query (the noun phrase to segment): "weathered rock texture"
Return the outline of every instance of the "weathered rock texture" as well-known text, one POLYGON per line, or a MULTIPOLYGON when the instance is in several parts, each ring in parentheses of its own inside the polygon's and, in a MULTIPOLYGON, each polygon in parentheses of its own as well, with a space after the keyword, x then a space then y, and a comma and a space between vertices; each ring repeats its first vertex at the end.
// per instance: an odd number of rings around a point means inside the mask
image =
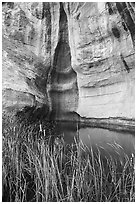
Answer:
POLYGON ((53 67, 51 73, 51 79, 50 83, 51 85, 50 92, 50 96, 52 100, 52 108, 55 113, 55 117, 57 117, 64 113, 64 112, 68 112, 77 111, 78 101, 78 95, 77 80, 77 76, 71 65, 71 53, 69 43, 68 29, 68 25, 67 16, 64 10, 63 5, 64 4, 60 3, 60 9, 59 30, 59 34, 57 48, 56 46, 53 63, 53 67))
POLYGON ((131 118, 134 117, 134 12, 134 5, 131 3, 93 3, 70 3, 65 5, 67 11, 69 26, 69 38, 72 56, 72 66, 77 74, 77 78, 79 94, 79 103, 77 112, 82 116, 87 117, 96 117, 100 118, 112 116, 115 117, 127 117, 131 118))
POLYGON ((33 3, 13 3, 3 3, 3 22, 2 26, 3 32, 3 103, 3 110, 12 110, 16 111, 26 106, 32 106, 39 107, 44 105, 48 105, 50 109, 54 111, 57 117, 63 112, 69 112, 76 111, 81 117, 92 118, 99 118, 120 117, 134 119, 134 89, 135 85, 134 64, 135 60, 134 56, 135 30, 135 3, 124 3, 80 2, 59 3, 55 2, 33 3))

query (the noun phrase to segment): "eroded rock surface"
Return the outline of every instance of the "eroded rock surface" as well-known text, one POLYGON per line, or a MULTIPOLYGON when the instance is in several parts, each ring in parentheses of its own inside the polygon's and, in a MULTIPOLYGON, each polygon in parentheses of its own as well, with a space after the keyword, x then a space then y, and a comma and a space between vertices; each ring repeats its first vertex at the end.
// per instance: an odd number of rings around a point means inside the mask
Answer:
POLYGON ((99 118, 110 117, 125 117, 134 118, 134 60, 135 62, 134 55, 134 5, 131 3, 93 3, 69 3, 65 5, 68 17, 69 27, 69 38, 72 56, 72 68, 76 71, 79 94, 79 103, 77 112, 84 117, 95 117, 99 118))
POLYGON ((15 112, 27 106, 36 107, 41 107, 44 103, 50 107, 50 100, 47 93, 47 84, 49 71, 51 67, 52 60, 52 56, 56 46, 58 39, 58 27, 59 5, 55 3, 52 3, 52 7, 48 2, 42 3, 36 3, 38 2, 30 3, 12 3, 3 3, 3 22, 2 26, 3 32, 3 56, 2 60, 3 64, 3 110, 14 110, 15 112), (54 34, 51 36, 51 29, 54 34), (56 17, 56 21, 52 19, 56 17))
POLYGON ((118 117, 134 119, 134 90, 135 84, 134 64, 135 60, 134 56, 135 32, 135 3, 95 2, 76 2, 62 3, 52 2, 14 3, 3 3, 3 22, 2 26, 3 32, 3 103, 3 110, 10 110, 18 111, 26 106, 39 107, 45 104, 59 116, 61 112, 70 112, 74 111, 84 118, 101 118, 118 117))
POLYGON ((71 65, 71 53, 69 45, 68 26, 67 16, 65 12, 63 7, 63 3, 60 3, 60 10, 59 31, 59 38, 57 46, 55 50, 54 58, 53 63, 53 67, 51 72, 50 93, 50 97, 52 101, 52 109, 56 118, 59 118, 63 113, 68 112, 77 111, 78 101, 78 96, 77 77, 76 73, 73 69, 71 65))

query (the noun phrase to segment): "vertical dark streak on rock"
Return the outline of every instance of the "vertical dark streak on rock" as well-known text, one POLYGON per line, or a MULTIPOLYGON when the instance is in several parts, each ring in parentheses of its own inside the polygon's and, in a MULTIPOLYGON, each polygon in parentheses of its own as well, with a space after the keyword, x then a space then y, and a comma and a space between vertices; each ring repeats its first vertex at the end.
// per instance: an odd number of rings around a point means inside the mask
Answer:
POLYGON ((48 2, 43 2, 43 6, 42 19, 44 19, 45 17, 47 32, 46 33, 45 40, 47 43, 47 50, 48 52, 51 51, 51 18, 50 7, 50 3, 48 2))
POLYGON ((127 2, 127 6, 131 15, 133 20, 135 20, 135 9, 133 5, 132 6, 131 2, 127 2))
POLYGON ((120 32, 116 26, 112 27, 112 32, 115 37, 119 39, 120 37, 120 32))
POLYGON ((67 3, 68 7, 68 12, 70 15, 70 8, 69 3, 67 3))
POLYGON ((127 29, 125 22, 123 20, 122 25, 123 27, 126 32, 128 31, 128 27, 127 29))
POLYGON ((122 54, 120 54, 121 59, 128 73, 130 72, 130 69, 127 64, 122 54))
POLYGON ((50 63, 49 67, 44 71, 47 72, 47 78, 44 80, 46 80, 45 84, 45 88, 47 92, 47 96, 49 105, 49 109, 51 110, 50 98, 49 94, 48 85, 50 84, 50 80, 51 64, 51 19, 52 21, 51 16, 50 3, 48 2, 43 2, 43 8, 42 15, 42 19, 46 20, 45 21, 46 30, 45 35, 45 44, 47 51, 49 54, 50 59, 50 63))
POLYGON ((114 13, 112 7, 112 3, 110 2, 106 2, 106 4, 108 8, 109 15, 115 14, 114 13))
POLYGON ((120 2, 122 3, 117 2, 116 5, 117 8, 119 13, 124 21, 127 27, 130 32, 133 44, 134 46, 135 44, 135 23, 130 13, 126 3, 124 2, 120 2))

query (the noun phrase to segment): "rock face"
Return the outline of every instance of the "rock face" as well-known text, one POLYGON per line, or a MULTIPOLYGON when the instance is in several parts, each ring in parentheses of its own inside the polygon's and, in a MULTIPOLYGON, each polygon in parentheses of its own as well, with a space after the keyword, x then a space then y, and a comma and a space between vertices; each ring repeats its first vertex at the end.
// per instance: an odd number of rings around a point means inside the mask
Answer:
POLYGON ((44 51, 40 49, 43 45, 43 42, 46 47, 50 46, 45 44, 43 35, 46 35, 47 30, 43 32, 43 27, 45 30, 44 22, 46 25, 48 21, 42 22, 40 14, 35 13, 35 9, 37 8, 36 12, 37 11, 41 10, 42 4, 16 3, 5 3, 3 6, 3 26, 2 24, 3 32, 3 37, 2 41, 3 47, 3 60, 2 58, 3 66, 3 110, 10 110, 16 111, 21 109, 27 106, 41 106, 44 104, 48 103, 48 98, 45 90, 46 88, 48 72, 50 63, 49 62, 49 53, 47 50, 47 54, 43 56, 44 51))
POLYGON ((131 3, 93 3, 71 3, 66 5, 69 25, 69 38, 72 56, 72 68, 76 71, 79 94, 79 102, 77 111, 81 116, 88 117, 106 118, 109 117, 127 117, 131 118, 134 117, 134 33, 134 5, 131 3))
POLYGON ((47 2, 40 3, 36 2, 30 3, 10 3, 3 3, 3 22, 2 26, 3 32, 3 56, 2 60, 3 64, 3 110, 9 111, 14 110, 15 112, 27 106, 37 107, 36 108, 46 105, 54 112, 56 117, 60 117, 60 113, 73 112, 78 113, 81 117, 90 118, 101 118, 118 117, 134 119, 134 93, 135 81, 134 64, 135 60, 134 56, 135 32, 135 3, 118 3, 110 2, 106 3, 100 2, 71 2, 67 3, 47 2))
POLYGON ((52 100, 52 109, 55 113, 56 118, 65 112, 70 112, 75 111, 77 110, 78 102, 78 96, 77 77, 76 72, 72 69, 71 62, 71 53, 69 45, 68 30, 68 25, 67 16, 65 12, 63 7, 63 3, 60 3, 60 9, 59 30, 59 37, 57 46, 55 50, 54 58, 53 63, 53 67, 51 73, 51 80, 50 85, 51 83, 50 90, 50 97, 52 100))

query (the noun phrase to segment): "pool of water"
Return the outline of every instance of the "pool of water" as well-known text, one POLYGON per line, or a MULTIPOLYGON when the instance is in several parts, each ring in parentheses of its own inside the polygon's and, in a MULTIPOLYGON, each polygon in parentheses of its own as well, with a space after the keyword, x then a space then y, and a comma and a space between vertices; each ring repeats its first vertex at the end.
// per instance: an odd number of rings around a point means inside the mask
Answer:
POLYGON ((123 162, 124 159, 126 155, 130 158, 133 158, 135 153, 135 135, 132 133, 123 131, 113 131, 106 129, 98 128, 84 127, 80 128, 80 127, 81 126, 76 123, 68 122, 58 122, 57 126, 56 131, 58 135, 63 135, 65 143, 67 144, 71 144, 75 142, 75 138, 79 138, 78 139, 82 145, 82 146, 86 147, 86 152, 90 152, 93 151, 94 153, 98 152, 103 157, 111 158, 112 157, 123 162))

